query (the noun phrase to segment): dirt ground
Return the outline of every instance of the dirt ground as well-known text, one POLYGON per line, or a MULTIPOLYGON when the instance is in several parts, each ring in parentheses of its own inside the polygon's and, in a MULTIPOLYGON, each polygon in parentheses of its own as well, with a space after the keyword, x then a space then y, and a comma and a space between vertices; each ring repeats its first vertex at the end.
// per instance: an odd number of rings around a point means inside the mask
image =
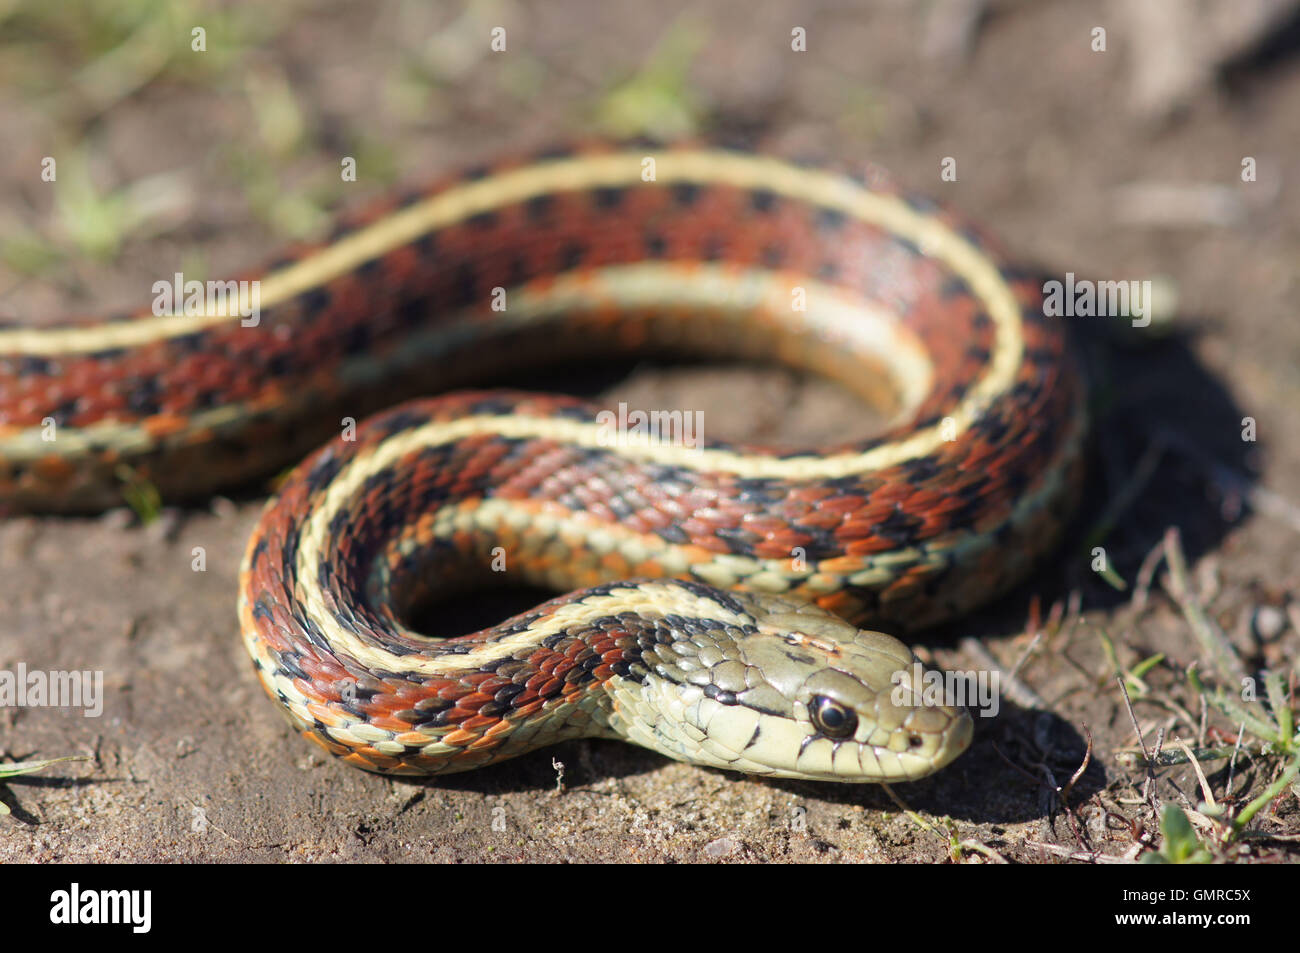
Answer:
MULTIPOLYGON (((0 319, 32 323, 141 305, 152 282, 176 269, 219 277, 261 262, 289 239, 321 230, 331 210, 500 152, 587 134, 730 135, 780 153, 869 158, 984 225, 1015 259, 1050 276, 1156 280, 1172 317, 1162 337, 1101 334, 1095 320, 1079 331, 1094 377, 1096 427, 1087 503, 1069 542, 1018 592, 959 624, 923 635, 921 654, 948 669, 1019 668, 999 718, 980 720, 971 751, 933 778, 893 789, 912 814, 879 788, 765 781, 677 764, 625 743, 572 743, 469 774, 422 784, 370 776, 329 760, 291 733, 258 686, 237 635, 234 609, 238 560, 264 497, 253 493, 139 522, 128 508, 94 518, 11 518, 0 526, 0 668, 102 670, 106 705, 98 719, 70 709, 0 708, 0 760, 87 756, 0 784, 0 860, 13 861, 1055 861, 1129 858, 1159 844, 1157 807, 1169 802, 1195 811, 1206 796, 1188 762, 1146 770, 1131 755, 1136 717, 1148 747, 1180 737, 1203 749, 1234 745, 1237 727, 1189 688, 1185 669, 1213 670, 1193 627, 1220 627, 1249 672, 1270 667, 1295 683, 1300 633, 1300 416, 1300 68, 1294 24, 1242 40, 1212 24, 1143 24, 1117 3, 994 3, 970 31, 959 30, 962 3, 686 3, 430 4, 411 2, 223 5, 141 2, 73 18, 37 3, 0 4, 0 319), (1191 584, 1143 560, 1177 526, 1191 584), (1090 568, 1097 530, 1125 589, 1119 592, 1090 568), (1130 678, 1133 718, 1118 687, 1105 639, 1130 678), (1177 77, 1148 74, 1173 39, 1177 77), (338 182, 342 155, 358 157, 359 182, 338 182), (44 156, 59 158, 58 190, 38 175, 44 156), (505 25, 507 50, 490 52, 490 29, 505 25), (207 52, 190 51, 193 27, 205 27, 207 52), (943 158, 957 159, 957 181, 940 180, 943 158), (807 51, 791 50, 793 28, 806 30, 807 51), (1242 441, 1243 417, 1254 419, 1258 440, 1242 441)), ((808 442, 863 426, 866 410, 833 387, 784 370, 644 364, 614 382, 589 373, 578 384, 605 400, 706 410, 713 434, 808 442)), ((1238 808, 1262 792, 1286 763, 1248 731, 1234 767, 1220 752, 1201 763, 1214 797, 1238 808)), ((1294 785, 1251 820, 1257 835, 1215 850, 1229 860, 1295 861, 1300 810, 1294 785)), ((485 624, 520 608, 521 594, 468 597, 460 616, 485 624)), ((1194 817, 1208 842, 1216 830, 1202 808, 1194 817)))

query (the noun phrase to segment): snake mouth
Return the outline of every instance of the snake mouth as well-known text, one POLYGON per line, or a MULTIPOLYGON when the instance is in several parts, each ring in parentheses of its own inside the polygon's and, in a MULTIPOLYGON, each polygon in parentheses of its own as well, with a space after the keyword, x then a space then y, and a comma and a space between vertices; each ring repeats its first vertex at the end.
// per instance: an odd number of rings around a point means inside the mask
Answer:
POLYGON ((957 709, 955 717, 949 727, 941 736, 935 752, 924 774, 915 777, 928 775, 948 765, 968 749, 973 738, 974 720, 970 714, 963 709, 957 709))
POLYGON ((860 747, 858 771, 851 762, 841 771, 841 758, 835 757, 835 780, 873 783, 911 781, 922 779, 944 768, 967 750, 973 737, 974 720, 964 708, 920 708, 909 715, 902 728, 892 733, 884 744, 867 744, 860 747), (947 723, 937 730, 919 730, 910 725, 918 715, 929 721, 942 719, 947 723))
POLYGON ((877 771, 879 776, 867 780, 892 781, 908 781, 923 778, 945 767, 966 751, 973 738, 974 720, 970 712, 960 705, 918 705, 903 705, 879 712, 880 721, 897 725, 890 732, 881 727, 866 738, 875 764, 864 750, 862 757, 864 772, 877 771))

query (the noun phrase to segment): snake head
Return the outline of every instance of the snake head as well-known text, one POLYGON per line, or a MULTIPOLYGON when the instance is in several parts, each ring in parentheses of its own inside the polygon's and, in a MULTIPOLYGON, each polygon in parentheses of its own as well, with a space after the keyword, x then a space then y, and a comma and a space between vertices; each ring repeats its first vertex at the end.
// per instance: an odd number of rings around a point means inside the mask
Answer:
MULTIPOLYGON (((761 726, 773 736, 771 745, 761 739, 746 752, 749 757, 769 763, 777 775, 860 782, 897 781, 921 778, 947 765, 969 746, 974 722, 964 707, 929 703, 918 680, 923 670, 920 662, 906 645, 885 633, 860 629, 812 604, 752 594, 743 597, 756 620, 757 633, 744 641, 743 649, 751 664, 763 672, 767 685, 784 699, 779 720, 768 720, 761 726)), ((761 686, 758 694, 772 698, 761 686)))
POLYGON ((973 719, 963 707, 935 703, 917 682, 923 671, 920 662, 904 644, 887 634, 859 629, 813 604, 768 594, 728 591, 718 597, 733 608, 729 619, 720 607, 711 613, 716 622, 706 628, 695 626, 672 639, 661 631, 644 662, 658 676, 645 683, 636 702, 621 707, 631 739, 682 760, 768 776, 849 782, 885 782, 918 779, 943 767, 968 748, 973 732, 973 719))

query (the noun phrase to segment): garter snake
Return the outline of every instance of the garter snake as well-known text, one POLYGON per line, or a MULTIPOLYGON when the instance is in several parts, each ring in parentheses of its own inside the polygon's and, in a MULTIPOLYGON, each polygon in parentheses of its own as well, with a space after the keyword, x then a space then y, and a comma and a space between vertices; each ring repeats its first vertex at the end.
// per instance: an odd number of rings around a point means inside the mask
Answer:
POLYGON ((256 273, 260 312, 255 321, 227 306, 0 330, 0 495, 13 509, 86 510, 115 503, 124 466, 172 498, 198 495, 263 474, 335 436, 295 468, 267 506, 248 545, 240 577, 240 628, 263 685, 302 734, 353 765, 394 774, 462 771, 572 737, 618 736, 681 760, 773 776, 865 781, 918 778, 948 763, 968 745, 973 722, 964 710, 922 698, 905 645, 858 623, 910 629, 955 616, 1009 588, 1055 540, 1082 481, 1083 388, 1058 322, 1043 315, 1036 282, 1004 266, 979 234, 939 206, 901 195, 872 167, 842 171, 709 146, 642 147, 596 144, 498 161, 390 199, 256 273), (821 372, 894 412, 887 429, 872 439, 803 451, 680 439, 678 432, 611 436, 599 409, 575 399, 497 390, 426 396, 355 423, 396 399, 473 383, 483 371, 577 354, 641 353, 649 349, 772 359, 821 372), (495 574, 571 593, 473 635, 434 641, 407 626, 413 605, 495 574))

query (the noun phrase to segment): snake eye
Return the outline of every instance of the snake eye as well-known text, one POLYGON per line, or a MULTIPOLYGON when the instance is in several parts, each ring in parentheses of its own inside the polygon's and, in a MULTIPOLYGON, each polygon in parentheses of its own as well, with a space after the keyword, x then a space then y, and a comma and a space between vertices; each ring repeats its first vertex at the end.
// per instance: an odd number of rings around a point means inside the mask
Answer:
POLYGON ((857 729, 858 719, 855 712, 826 696, 818 695, 813 698, 809 707, 812 723, 820 733, 830 738, 839 739, 851 737, 857 729))

